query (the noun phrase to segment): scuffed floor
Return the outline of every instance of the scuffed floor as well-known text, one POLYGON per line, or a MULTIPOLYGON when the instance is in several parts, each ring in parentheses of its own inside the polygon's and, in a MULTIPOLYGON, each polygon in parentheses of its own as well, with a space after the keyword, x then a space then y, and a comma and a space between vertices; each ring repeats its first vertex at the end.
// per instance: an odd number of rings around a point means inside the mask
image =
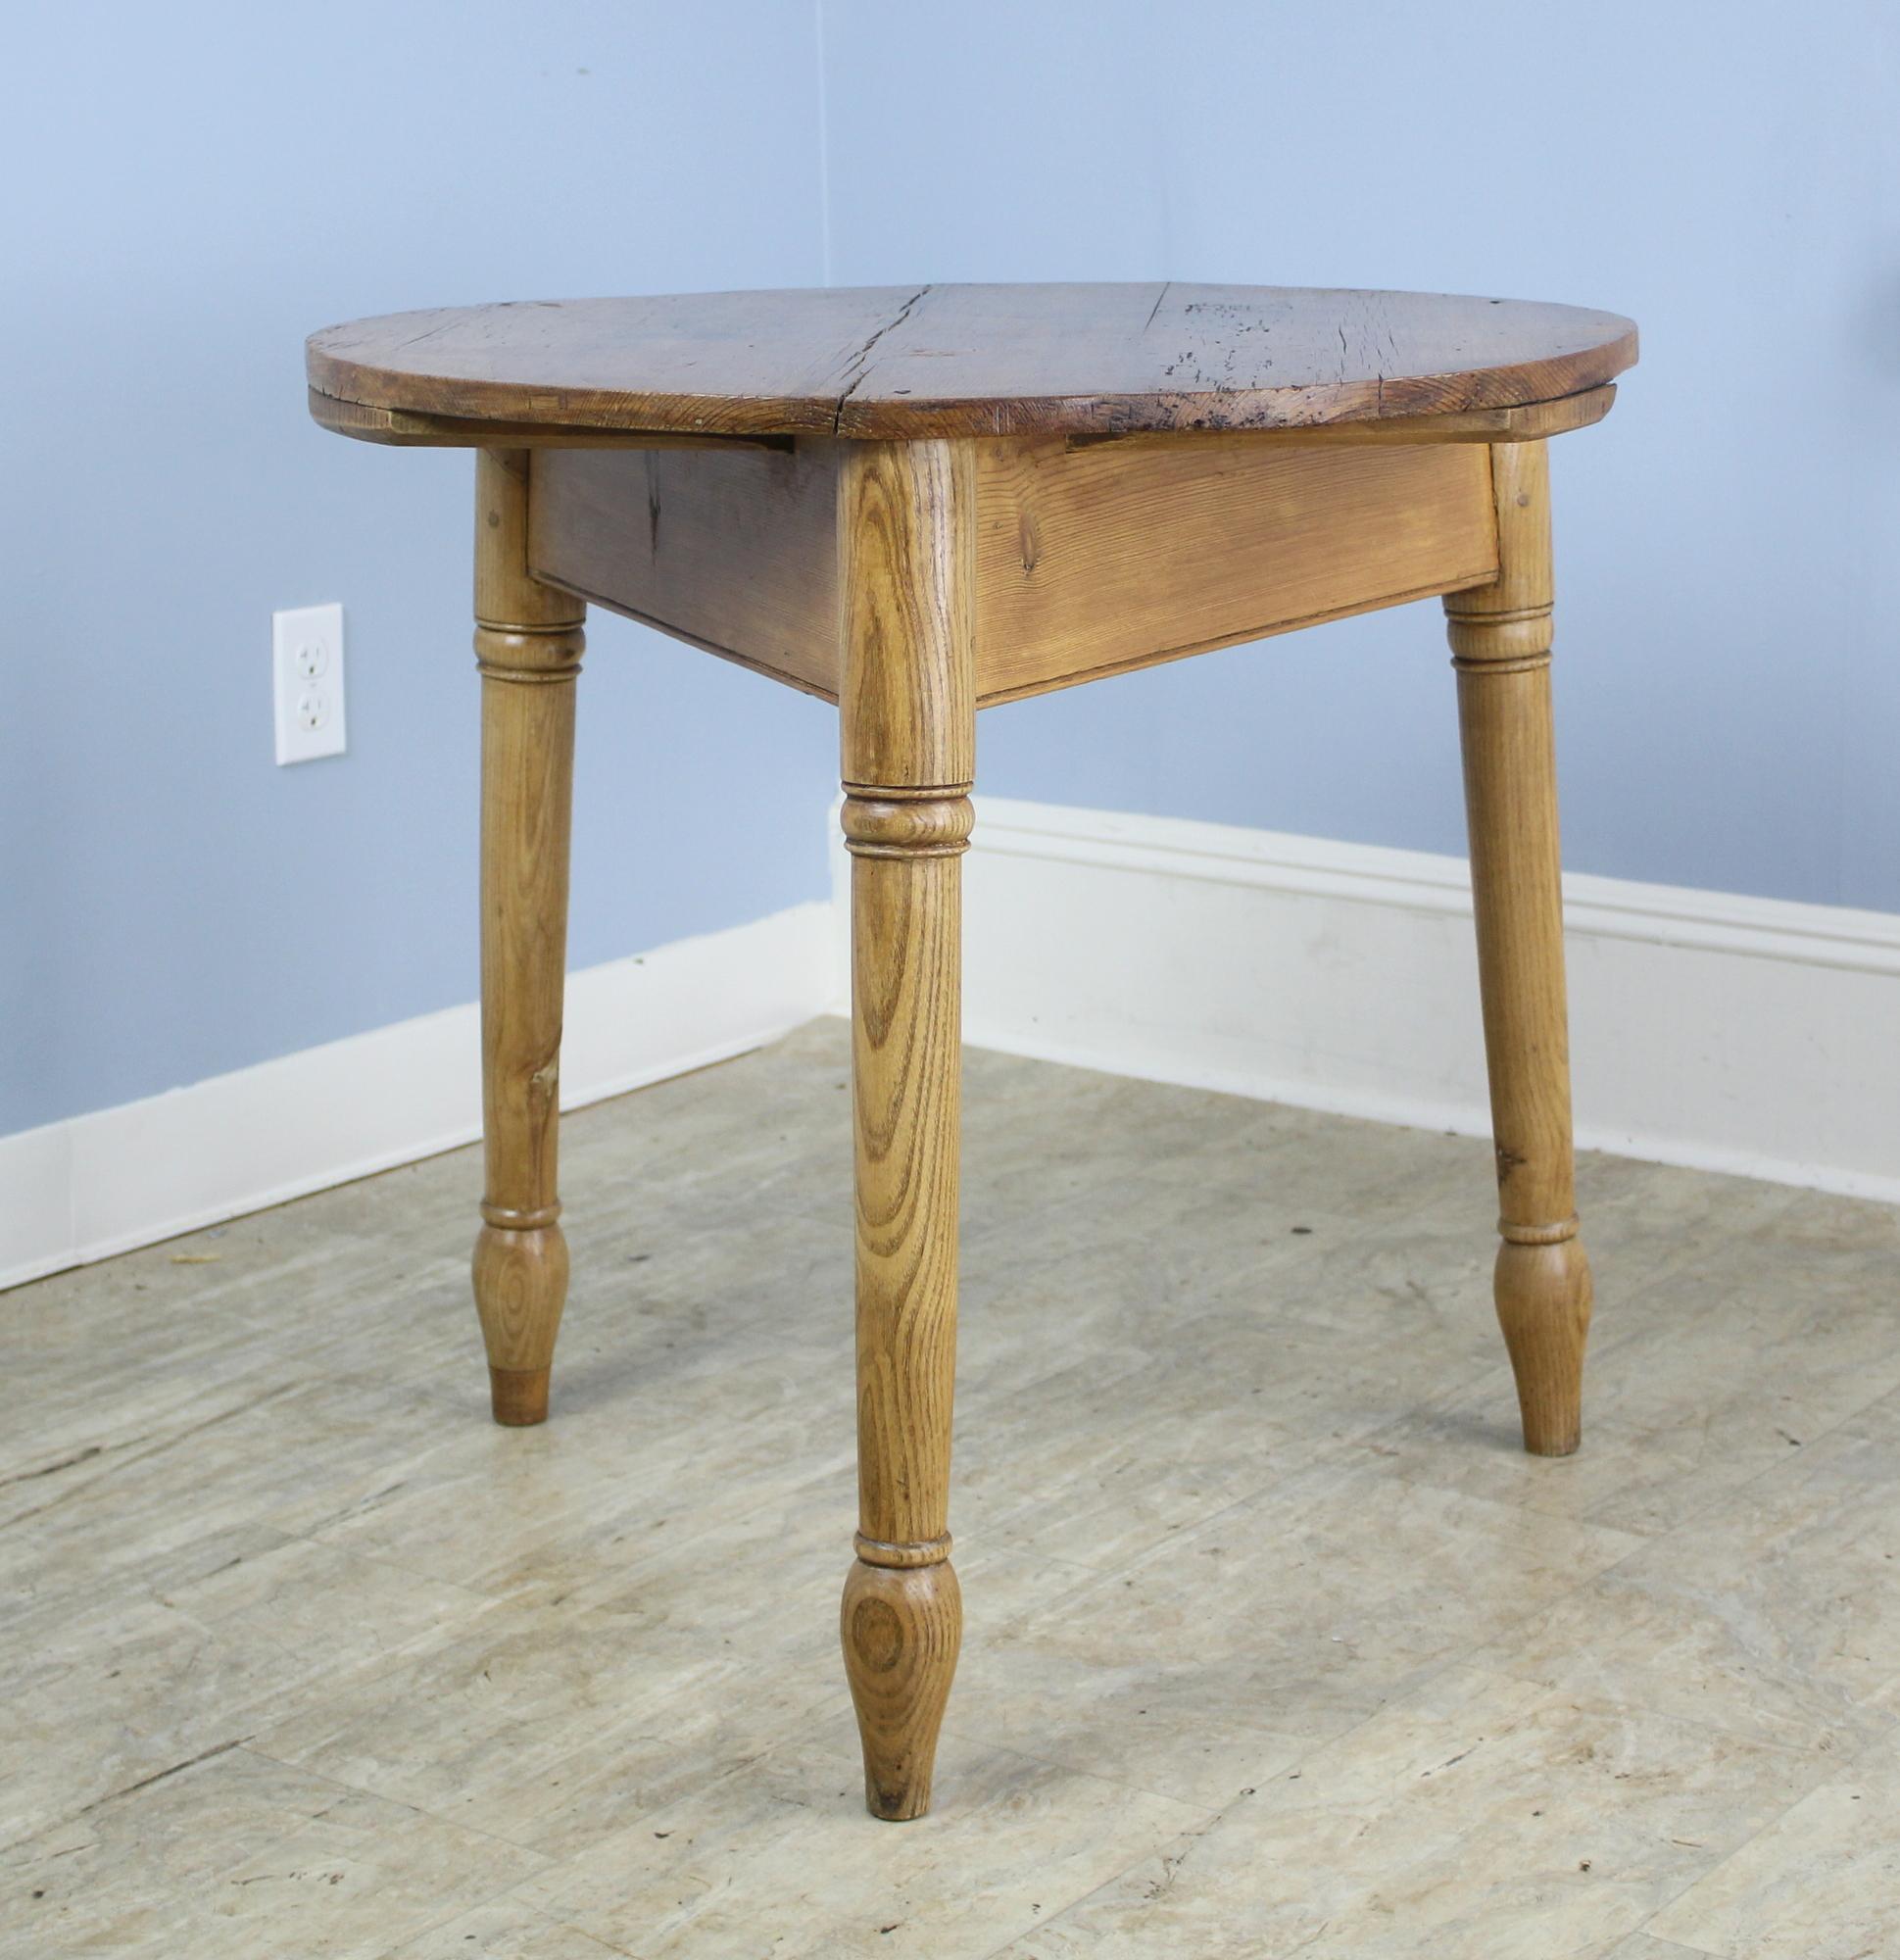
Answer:
POLYGON ((881 1827, 864 1816, 835 1628, 853 1517, 846 1037, 826 1020, 764 1053, 580 1113, 565 1126, 563 1180, 575 1273, 547 1429, 494 1429, 464 1271, 479 1167, 466 1151, 15 1292, 0 1306, 8 1408, 0 1438, 0 1953, 531 1960, 1225 1956, 1827 1960, 1900 1951, 1900 1212, 1785 1189, 1597 1157, 1582 1166, 1582 1204, 1599 1284, 1582 1456, 1526 1458, 1488 1298, 1491 1209, 1486 1146, 971 1052, 966 1066, 965 1278, 953 1514, 967 1632, 927 1822, 881 1827))

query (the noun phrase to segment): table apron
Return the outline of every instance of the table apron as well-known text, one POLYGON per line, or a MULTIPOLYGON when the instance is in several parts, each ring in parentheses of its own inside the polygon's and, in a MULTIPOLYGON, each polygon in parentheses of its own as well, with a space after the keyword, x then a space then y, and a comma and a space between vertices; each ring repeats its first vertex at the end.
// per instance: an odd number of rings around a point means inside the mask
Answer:
MULTIPOLYGON (((1210 436, 1176 446, 1075 444, 1058 438, 972 442, 976 522, 974 641, 978 703, 985 706, 1361 612, 1488 583, 1498 566, 1487 446, 1470 443, 1357 446, 1210 436)), ((836 700, 840 675, 840 490, 848 443, 811 437, 785 449, 538 450, 533 457, 528 554, 534 576, 810 693, 836 700)))

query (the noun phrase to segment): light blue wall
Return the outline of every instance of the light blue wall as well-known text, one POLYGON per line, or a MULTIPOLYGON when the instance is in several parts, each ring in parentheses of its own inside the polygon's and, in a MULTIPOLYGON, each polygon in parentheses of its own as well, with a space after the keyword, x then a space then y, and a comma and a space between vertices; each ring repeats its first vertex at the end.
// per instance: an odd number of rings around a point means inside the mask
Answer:
MULTIPOLYGON (((870 0, 825 0, 833 276, 839 282, 1144 277, 1408 287, 1574 301, 1634 316, 1646 350, 1607 425, 1555 444, 1560 739, 1568 861, 1590 872, 1900 910, 1900 9, 1887 0, 1726 4, 1269 4, 1248 0, 900 8, 870 0)), ((1463 850, 1450 679, 1436 607, 1422 605, 995 710, 979 722, 980 784, 1000 792, 1449 852, 1463 850)))
MULTIPOLYGON (((818 283, 822 278, 816 40, 809 1, 537 0, 537 4, 337 0, 318 8, 186 4, 32 7, 10 24, 0 230, 5 439, 0 483, 0 623, 6 673, 0 757, 0 1134, 139 1096, 472 997, 477 689, 469 645, 470 459, 374 449, 319 432, 305 415, 301 339, 316 324, 397 308, 526 295, 818 283), (346 758, 279 770, 271 758, 270 610, 331 599, 346 605, 351 748, 346 758)), ((600 614, 582 687, 571 953, 582 965, 765 913, 825 890, 822 801, 836 767, 832 716, 818 704, 600 614)))
MULTIPOLYGON (((467 648, 467 459, 354 446, 315 430, 302 411, 300 338, 316 323, 394 308, 505 296, 930 278, 1164 277, 1431 287, 1575 300, 1635 315, 1647 349, 1610 423, 1558 445, 1559 684, 1569 861, 1598 872, 1900 910, 1900 13, 1874 0, 1783 5, 1266 5, 1228 0, 972 0, 923 9, 871 0, 341 1, 318 11, 185 4, 38 7, 12 27, 0 227, 6 468, 0 471, 0 1133, 139 1096, 471 996, 476 692, 467 648), (349 610, 351 754, 284 771, 271 762, 268 641, 271 608, 338 598, 349 610)), ((979 765, 988 790, 1454 852, 1462 847, 1450 684, 1435 611, 1417 607, 986 713, 979 765)), ((599 614, 582 695, 572 955, 579 965, 755 916, 823 891, 822 805, 835 773, 829 710, 599 614)))

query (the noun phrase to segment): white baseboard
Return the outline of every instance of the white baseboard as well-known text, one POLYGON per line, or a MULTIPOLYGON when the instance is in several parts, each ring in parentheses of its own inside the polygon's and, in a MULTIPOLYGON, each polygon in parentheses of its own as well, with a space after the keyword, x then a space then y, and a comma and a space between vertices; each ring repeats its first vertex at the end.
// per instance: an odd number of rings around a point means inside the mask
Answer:
MULTIPOLYGON (((1142 1077, 1418 1126, 1489 1134, 1466 860, 1200 823, 979 798, 974 847, 966 862, 965 1038, 973 1044, 1142 1077)), ((1580 1144, 1639 1157, 1900 1201, 1900 916, 1573 875, 1566 882, 1575 1105, 1580 1144)))
MULTIPOLYGON (((470 1142, 480 1135, 479 1012, 472 1003, 315 1048, 162 1095, 0 1139, 0 1288, 157 1241, 470 1142)), ((575 972, 567 983, 562 1054, 562 1106, 584 1104, 754 1049, 834 1005, 838 992, 829 906, 815 901, 753 923, 575 972)))
MULTIPOLYGON (((1479 1136, 1488 1127, 1465 860, 1200 823, 983 798, 966 873, 965 1038, 973 1044, 1109 1071, 1479 1136)), ((1900 1202, 1900 917, 1576 875, 1566 879, 1576 1112, 1581 1144, 1641 1157, 1900 1202)), ((478 1019, 472 1003, 140 1101, 0 1139, 0 1289, 470 1142, 479 1135, 478 1019)), ((563 1051, 563 1105, 577 1106, 750 1050, 843 1003, 846 858, 834 823, 835 899, 570 975, 563 1051)))

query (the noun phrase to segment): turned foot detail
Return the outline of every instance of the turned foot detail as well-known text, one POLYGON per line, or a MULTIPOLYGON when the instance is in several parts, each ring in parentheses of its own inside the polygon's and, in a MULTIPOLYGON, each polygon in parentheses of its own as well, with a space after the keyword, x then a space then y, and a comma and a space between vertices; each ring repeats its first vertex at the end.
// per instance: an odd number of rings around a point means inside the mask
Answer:
POLYGON ((552 1360, 568 1281, 568 1256, 565 1239, 557 1223, 516 1231, 485 1224, 477 1235, 472 1267, 473 1287, 488 1359, 494 1419, 505 1426, 528 1426, 547 1419, 552 1360))
POLYGON ((866 1804, 872 1815, 886 1821, 912 1821, 928 1811, 937 1743, 960 1647, 962 1610, 959 1585, 947 1556, 932 1563, 896 1569, 858 1560, 848 1574, 842 1601, 841 1628, 847 1675, 858 1724, 864 1767, 866 1804))
POLYGON ((1572 1220, 1563 1240, 1519 1242, 1507 1237, 1499 1248, 1492 1280, 1496 1309, 1515 1375, 1527 1451, 1557 1457, 1572 1453, 1580 1446, 1583 1366, 1592 1301, 1591 1268, 1572 1220))

